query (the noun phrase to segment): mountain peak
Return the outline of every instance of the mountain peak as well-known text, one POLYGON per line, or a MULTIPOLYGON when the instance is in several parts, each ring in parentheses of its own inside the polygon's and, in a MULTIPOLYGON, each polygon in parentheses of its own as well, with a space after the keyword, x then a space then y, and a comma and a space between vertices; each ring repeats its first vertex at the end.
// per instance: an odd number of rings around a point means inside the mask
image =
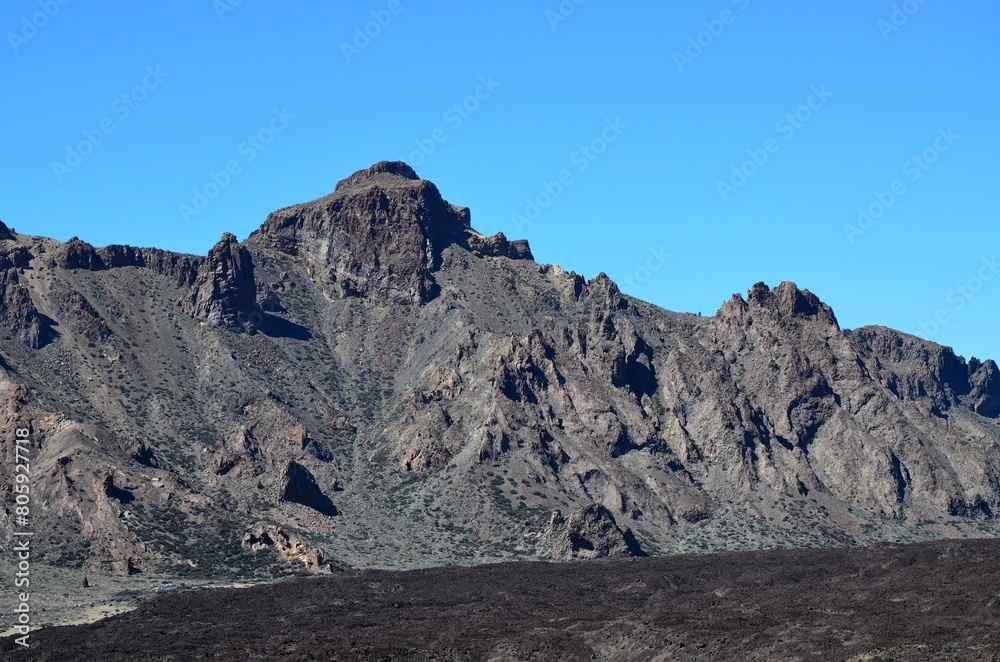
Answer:
POLYGON ((832 309, 807 289, 801 289, 793 282, 785 281, 772 289, 763 282, 756 283, 748 291, 746 300, 738 294, 734 294, 733 298, 722 307, 719 312, 726 315, 736 314, 740 311, 755 309, 767 311, 772 315, 789 319, 794 317, 813 318, 821 320, 840 328, 832 309))
POLYGON ((422 181, 412 167, 402 161, 381 161, 366 169, 357 171, 348 177, 339 181, 335 189, 335 194, 352 188, 375 184, 386 186, 403 183, 395 180, 422 181))
POLYGON ((39 470, 31 492, 50 506, 35 513, 39 547, 54 564, 126 572, 176 572, 221 576, 303 569, 379 564, 422 565, 510 559, 513 549, 544 558, 568 558, 794 544, 863 544, 906 537, 1000 535, 1000 371, 994 362, 964 361, 947 348, 880 327, 840 331, 826 303, 792 283, 754 285, 725 304, 717 316, 694 319, 625 298, 605 274, 590 280, 529 260, 526 244, 472 231, 467 210, 444 201, 431 181, 411 178, 401 163, 362 170, 332 195, 274 212, 249 240, 225 233, 204 258, 150 249, 20 237, 0 243, 0 407, 4 420, 30 422, 32 458, 39 470))
POLYGON ((397 299, 425 302, 435 295, 437 288, 432 274, 440 265, 442 250, 456 245, 483 256, 501 256, 516 259, 532 259, 525 241, 509 241, 501 234, 487 238, 471 229, 469 209, 446 202, 433 182, 421 179, 407 163, 384 161, 358 171, 338 183, 333 194, 273 212, 249 240, 285 253, 304 257, 322 267, 322 276, 329 291, 339 296, 379 293, 397 299))

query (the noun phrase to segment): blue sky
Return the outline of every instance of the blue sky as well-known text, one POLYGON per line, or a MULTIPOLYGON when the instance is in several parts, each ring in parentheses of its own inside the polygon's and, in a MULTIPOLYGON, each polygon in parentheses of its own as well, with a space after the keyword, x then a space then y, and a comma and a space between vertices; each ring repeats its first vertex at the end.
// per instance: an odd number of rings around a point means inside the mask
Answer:
POLYGON ((76 235, 94 244, 125 243, 203 254, 227 230, 244 239, 275 208, 323 196, 345 175, 383 159, 405 159, 454 203, 470 206, 477 230, 530 239, 536 258, 592 277, 604 270, 632 294, 673 310, 713 313, 724 300, 758 282, 794 281, 831 304, 844 328, 880 323, 951 346, 965 356, 1000 358, 1000 276, 997 213, 1000 98, 1000 6, 992 2, 891 1, 763 2, 756 0, 650 3, 553 0, 532 3, 381 0, 363 2, 192 0, 162 3, 8 0, 0 6, 0 65, 5 129, 0 137, 0 218, 20 232, 64 239, 76 235))

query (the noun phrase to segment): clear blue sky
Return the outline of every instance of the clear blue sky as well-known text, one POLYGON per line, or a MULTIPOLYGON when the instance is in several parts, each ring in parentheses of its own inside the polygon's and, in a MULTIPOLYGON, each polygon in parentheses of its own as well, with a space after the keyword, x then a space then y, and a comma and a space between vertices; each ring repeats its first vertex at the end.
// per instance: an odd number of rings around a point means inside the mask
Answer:
POLYGON ((378 0, 364 2, 191 0, 163 3, 6 0, 0 7, 3 126, 0 142, 0 218, 23 233, 168 248, 202 255, 227 230, 244 239, 274 209, 327 194, 340 178, 380 160, 403 158, 453 202, 471 207, 476 229, 530 239, 536 258, 592 277, 603 270, 637 296, 673 310, 712 313, 734 292, 745 292, 754 282, 792 280, 829 302, 846 328, 881 323, 952 346, 964 356, 1000 358, 1000 274, 992 260, 1000 251, 997 208, 1000 143, 1000 6, 993 2, 850 1, 581 2, 540 1, 535 3, 378 0), (861 206, 877 216, 857 223, 861 206))

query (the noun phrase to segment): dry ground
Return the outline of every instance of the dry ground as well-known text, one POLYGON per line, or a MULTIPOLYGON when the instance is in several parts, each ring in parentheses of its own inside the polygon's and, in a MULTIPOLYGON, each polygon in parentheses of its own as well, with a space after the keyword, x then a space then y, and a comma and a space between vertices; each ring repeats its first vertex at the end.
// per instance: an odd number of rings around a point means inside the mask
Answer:
POLYGON ((300 579, 252 588, 166 593, 141 603, 136 610, 89 625, 43 629, 33 634, 31 650, 17 650, 11 638, 0 640, 4 658, 14 660, 297 660, 412 659, 463 660, 644 659, 843 660, 1000 659, 1000 541, 967 540, 857 548, 772 551, 553 564, 513 563, 466 568, 448 567, 398 572, 378 570, 352 571, 326 578, 300 579))

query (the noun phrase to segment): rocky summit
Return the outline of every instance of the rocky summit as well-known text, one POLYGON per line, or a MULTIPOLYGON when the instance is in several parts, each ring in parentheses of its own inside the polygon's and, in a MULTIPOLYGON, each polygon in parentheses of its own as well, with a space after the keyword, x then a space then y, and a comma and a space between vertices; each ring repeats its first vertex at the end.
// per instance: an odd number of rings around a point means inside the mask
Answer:
MULTIPOLYGON (((881 326, 842 330, 833 311, 812 293, 787 282, 772 288, 760 282, 725 302, 713 317, 676 313, 624 295, 604 273, 590 279, 535 260, 526 242, 474 231, 469 209, 448 203, 435 186, 402 163, 382 162, 340 181, 329 196, 276 211, 245 242, 228 233, 203 257, 118 245, 97 248, 77 238, 64 242, 21 234, 0 223, 0 408, 3 466, 14 466, 14 429, 29 428, 35 560, 96 571, 225 577, 329 571, 347 567, 399 568, 537 558, 558 559, 996 536, 1000 493, 1000 373, 994 360, 962 359, 950 349, 881 326)), ((13 473, 0 473, 6 541, 13 531, 13 473)))

